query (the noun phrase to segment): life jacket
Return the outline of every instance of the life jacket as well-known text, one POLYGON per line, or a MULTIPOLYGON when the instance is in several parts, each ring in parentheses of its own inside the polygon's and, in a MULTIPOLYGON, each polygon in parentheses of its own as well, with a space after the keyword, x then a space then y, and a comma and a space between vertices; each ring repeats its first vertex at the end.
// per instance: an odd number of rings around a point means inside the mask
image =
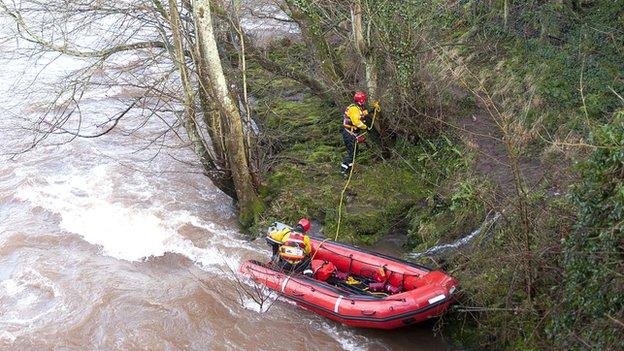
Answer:
POLYGON ((354 106, 357 107, 360 113, 360 121, 361 119, 362 121, 365 116, 362 107, 357 104, 353 103, 346 107, 344 111, 343 116, 343 127, 350 131, 351 132, 353 132, 358 129, 357 126, 353 125, 353 124, 348 114, 349 109, 354 106))
POLYGON ((288 234, 287 240, 281 245, 279 249, 279 256, 289 263, 294 264, 299 262, 304 259, 306 255, 305 250, 304 234, 292 231, 288 234))

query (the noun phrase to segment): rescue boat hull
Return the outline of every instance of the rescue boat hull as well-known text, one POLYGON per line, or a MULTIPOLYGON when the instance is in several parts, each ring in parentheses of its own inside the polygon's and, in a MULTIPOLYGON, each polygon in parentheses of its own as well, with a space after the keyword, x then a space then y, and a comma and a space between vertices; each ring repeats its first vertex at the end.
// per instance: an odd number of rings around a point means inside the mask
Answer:
POLYGON ((349 245, 311 237, 312 254, 315 259, 332 262, 338 270, 356 276, 373 278, 376 272, 381 269, 389 275, 385 279, 386 284, 402 289, 407 278, 415 282, 410 290, 400 292, 383 297, 354 293, 304 275, 281 272, 276 268, 257 261, 247 261, 241 265, 240 272, 257 282, 264 285, 296 303, 302 307, 336 321, 354 327, 385 329, 393 329, 417 323, 441 315, 456 300, 457 280, 439 271, 433 271, 423 266, 349 245))

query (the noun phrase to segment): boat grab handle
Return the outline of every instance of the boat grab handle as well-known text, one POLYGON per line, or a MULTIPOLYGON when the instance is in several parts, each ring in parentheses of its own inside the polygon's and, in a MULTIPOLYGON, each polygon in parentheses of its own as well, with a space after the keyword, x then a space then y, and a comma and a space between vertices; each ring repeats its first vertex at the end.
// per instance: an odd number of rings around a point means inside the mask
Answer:
POLYGON ((366 310, 361 311, 362 314, 366 316, 371 316, 376 314, 376 311, 366 310))
POLYGON ((292 290, 291 293, 293 296, 299 297, 303 297, 305 295, 304 293, 300 293, 294 290, 292 290))

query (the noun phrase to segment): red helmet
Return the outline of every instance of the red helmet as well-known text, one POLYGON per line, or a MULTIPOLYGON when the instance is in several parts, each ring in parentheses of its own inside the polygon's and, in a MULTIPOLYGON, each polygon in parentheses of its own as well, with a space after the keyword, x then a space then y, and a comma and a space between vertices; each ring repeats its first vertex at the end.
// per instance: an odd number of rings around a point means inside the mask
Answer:
POLYGON ((303 229, 306 232, 308 232, 310 228, 311 225, 309 220, 305 218, 302 218, 298 223, 303 229))
POLYGON ((362 105, 366 102, 367 96, 365 92, 361 91, 357 91, 354 96, 354 100, 357 104, 362 105))

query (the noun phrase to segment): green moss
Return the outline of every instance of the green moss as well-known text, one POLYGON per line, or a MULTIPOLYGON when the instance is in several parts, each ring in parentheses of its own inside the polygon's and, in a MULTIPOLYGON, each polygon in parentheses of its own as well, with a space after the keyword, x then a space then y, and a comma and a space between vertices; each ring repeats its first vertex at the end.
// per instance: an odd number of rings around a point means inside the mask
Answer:
POLYGON ((469 114, 473 113, 476 109, 477 105, 477 101, 473 94, 467 94, 467 95, 458 100, 457 103, 461 110, 462 111, 469 114))
MULTIPOLYGON (((432 167, 433 158, 443 174, 449 175, 456 170, 463 167, 455 150, 456 146, 448 139, 442 138, 439 143, 427 143, 423 145, 410 145, 405 142, 400 142, 402 155, 398 158, 384 160, 378 157, 379 151, 375 145, 361 146, 358 153, 353 177, 345 193, 340 225, 339 240, 363 244, 371 244, 380 239, 390 231, 407 227, 405 220, 414 207, 433 192, 432 183, 422 181, 433 176, 425 169, 432 167), (424 158, 422 153, 436 151, 424 158)), ((338 209, 341 193, 345 185, 345 180, 339 173, 339 165, 344 153, 344 147, 338 147, 321 143, 321 140, 313 138, 294 143, 280 153, 303 162, 285 162, 280 164, 268 175, 267 180, 271 195, 271 202, 263 220, 267 222, 277 219, 284 221, 294 221, 301 216, 309 216, 323 224, 325 235, 334 238, 338 222, 338 209)), ((334 131, 333 135, 324 135, 325 140, 340 139, 339 133, 334 131)), ((322 124, 314 124, 312 128, 324 129, 322 124)), ((319 130, 311 130, 309 135, 315 135, 319 130)), ((289 123, 283 123, 283 127, 288 128, 289 123)))
POLYGON ((258 222, 262 213, 265 211, 265 207, 261 197, 256 197, 250 206, 247 211, 241 211, 239 214, 239 221, 243 229, 247 230, 254 227, 254 224, 258 222))
POLYGON ((307 157, 307 161, 311 163, 335 162, 339 160, 339 154, 338 150, 334 147, 326 145, 320 145, 307 157))

